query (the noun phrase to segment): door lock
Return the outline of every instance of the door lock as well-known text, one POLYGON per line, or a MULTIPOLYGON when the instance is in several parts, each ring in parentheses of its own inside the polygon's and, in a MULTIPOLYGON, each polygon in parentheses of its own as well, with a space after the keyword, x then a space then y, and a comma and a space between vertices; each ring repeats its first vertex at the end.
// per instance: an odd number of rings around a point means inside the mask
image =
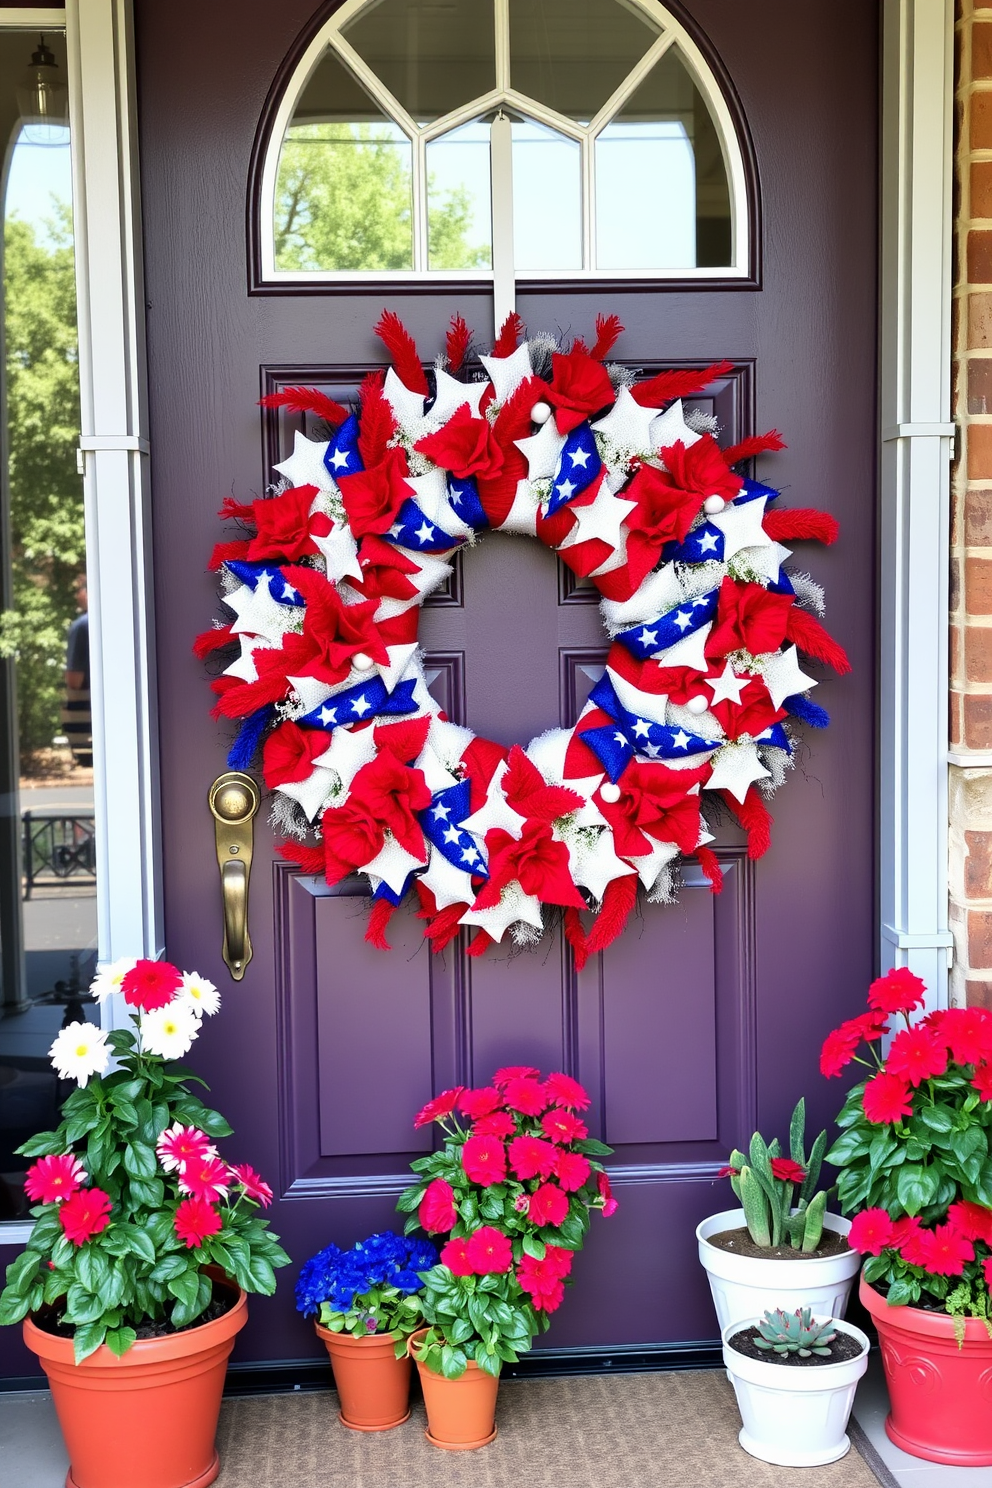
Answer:
POLYGON ((223 957, 234 980, 241 980, 253 953, 248 928, 248 893, 253 847, 253 820, 260 804, 260 792, 254 780, 244 772, 230 771, 219 776, 210 787, 208 803, 215 822, 216 851, 221 880, 224 926, 223 957))

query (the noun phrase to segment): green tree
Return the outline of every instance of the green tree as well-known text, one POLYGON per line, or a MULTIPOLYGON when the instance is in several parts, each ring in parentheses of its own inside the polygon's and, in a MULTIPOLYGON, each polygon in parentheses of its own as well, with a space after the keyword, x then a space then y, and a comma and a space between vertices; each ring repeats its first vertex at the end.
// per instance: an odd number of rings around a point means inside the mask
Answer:
POLYGON ((85 564, 82 482, 76 471, 75 455, 80 429, 78 351, 71 210, 67 204, 56 201, 45 241, 33 225, 12 216, 4 227, 4 309, 10 550, 13 574, 13 606, 0 616, 0 653, 16 658, 20 745, 23 757, 49 745, 59 731, 67 627, 77 611, 73 583, 85 564))
MULTIPOLYGON (((412 190, 409 142, 394 125, 330 123, 294 126, 282 149, 277 179, 275 213, 275 264, 279 270, 362 270, 383 272, 412 269, 412 190)), ((484 267, 490 263, 490 246, 469 243, 473 209, 470 194, 461 187, 438 193, 429 190, 430 266, 441 269, 484 267)))

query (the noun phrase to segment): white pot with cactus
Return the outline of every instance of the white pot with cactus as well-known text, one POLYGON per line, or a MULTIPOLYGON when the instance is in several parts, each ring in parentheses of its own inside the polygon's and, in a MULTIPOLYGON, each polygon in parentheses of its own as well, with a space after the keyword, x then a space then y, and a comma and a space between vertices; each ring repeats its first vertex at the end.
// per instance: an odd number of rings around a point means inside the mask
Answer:
POLYGON ((816 1188, 826 1144, 826 1132, 819 1133, 807 1158, 805 1150, 805 1102, 799 1099, 790 1122, 790 1157, 784 1157, 777 1138, 767 1145, 759 1133, 753 1134, 747 1156, 735 1149, 722 1176, 728 1176, 741 1206, 709 1216, 696 1229, 700 1261, 707 1273, 720 1329, 743 1319, 759 1316, 768 1308, 809 1306, 815 1316, 843 1318, 861 1258, 847 1243, 850 1220, 826 1211, 827 1192, 816 1188))
POLYGON ((866 1370, 869 1340, 861 1330, 837 1318, 817 1319, 808 1307, 791 1312, 780 1309, 727 1325, 722 1332, 724 1362, 735 1391, 742 1422, 738 1440, 747 1453, 771 1464, 795 1467, 820 1466, 840 1459, 851 1449, 846 1431, 857 1384, 866 1370))

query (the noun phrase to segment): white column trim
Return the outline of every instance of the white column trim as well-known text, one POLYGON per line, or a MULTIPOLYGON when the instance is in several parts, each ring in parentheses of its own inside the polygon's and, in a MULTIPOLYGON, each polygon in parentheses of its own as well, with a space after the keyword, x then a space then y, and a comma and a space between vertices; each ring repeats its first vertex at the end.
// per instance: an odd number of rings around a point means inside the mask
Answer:
POLYGON ((953 0, 884 0, 881 214, 880 423, 880 914, 879 945, 882 969, 908 965, 928 983, 932 1005, 946 1005, 949 962, 947 840, 949 457, 954 430, 950 417, 950 361, 953 0))

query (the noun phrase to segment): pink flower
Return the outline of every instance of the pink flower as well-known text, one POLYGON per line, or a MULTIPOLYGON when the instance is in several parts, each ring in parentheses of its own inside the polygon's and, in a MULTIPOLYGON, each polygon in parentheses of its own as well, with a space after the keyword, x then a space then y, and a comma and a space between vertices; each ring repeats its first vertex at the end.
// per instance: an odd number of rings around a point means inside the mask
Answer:
POLYGON ((205 1238, 218 1233, 222 1227, 222 1218, 219 1211, 203 1197, 195 1196, 182 1200, 177 1207, 174 1219, 174 1227, 177 1237, 186 1244, 188 1249, 199 1248, 205 1238))
POLYGON ((205 1133, 192 1126, 184 1126, 178 1121, 160 1135, 155 1146, 161 1167, 167 1172, 180 1170, 185 1162, 202 1160, 216 1155, 216 1150, 205 1133))
POLYGON ((60 1205, 59 1218, 63 1232, 73 1244, 79 1247, 108 1226, 113 1202, 104 1191, 94 1188, 80 1188, 60 1205))
POLYGON ((448 1240, 440 1252, 440 1263, 446 1266, 457 1276, 467 1276, 475 1274, 473 1266, 468 1256, 468 1242, 464 1237, 448 1240))
POLYGON ((504 1233, 492 1226, 483 1226, 472 1233, 468 1240, 467 1257, 476 1275, 501 1274, 510 1270, 512 1263, 512 1250, 510 1240, 504 1233))
POLYGON ((79 1159, 71 1154, 43 1156, 28 1169, 24 1182, 25 1193, 32 1202, 46 1204, 67 1199, 80 1188, 88 1176, 79 1159))
POLYGON ((925 985, 921 979, 906 968, 891 968, 883 977, 874 980, 868 991, 868 1005, 884 1013, 909 1012, 924 1005, 925 985))
POLYGON ((948 1062, 946 1046, 931 1032, 922 1026, 900 1031, 893 1040, 886 1061, 886 1069, 890 1074, 899 1076, 915 1087, 924 1080, 944 1073, 948 1062))
POLYGON ((473 1136, 467 1139, 462 1150, 462 1166, 470 1180, 482 1186, 489 1186, 501 1182, 506 1176, 506 1148, 497 1138, 473 1136))
POLYGON ((545 1086, 549 1102, 554 1105, 574 1110, 586 1110, 591 1104, 591 1097, 580 1083, 565 1073, 555 1072, 546 1077, 545 1086))
POLYGON ((426 1188, 418 1209, 418 1219, 422 1228, 429 1234, 448 1233, 454 1226, 457 1216, 452 1186, 442 1179, 436 1177, 426 1188))
POLYGON ((983 1101, 992 1101, 992 1065, 988 1064, 977 1065, 971 1084, 979 1093, 983 1101))
POLYGON ((898 1122, 905 1116, 911 1115, 913 1110, 910 1089, 906 1082, 894 1074, 880 1073, 867 1082, 863 1098, 863 1107, 868 1121, 878 1124, 890 1124, 898 1122))
POLYGON ((615 1213, 618 1207, 618 1202, 612 1195, 612 1191, 608 1175, 603 1171, 598 1171, 597 1176, 597 1185, 600 1197, 603 1201, 602 1207, 603 1217, 609 1217, 615 1213))
POLYGON ((898 1250, 904 1261, 911 1265, 924 1266, 926 1261, 925 1232, 918 1217, 904 1216, 893 1224, 892 1234, 889 1248, 898 1250))
POLYGON ((510 1164, 518 1179, 525 1180, 538 1176, 548 1178, 554 1170, 558 1150, 550 1143, 534 1136, 519 1136, 511 1142, 508 1149, 510 1164))
POLYGON ((985 1008, 972 1007, 967 1008, 943 1010, 936 1032, 937 1037, 949 1047, 954 1063, 976 1065, 992 1059, 992 1016, 985 1008))
POLYGON ((493 1136, 501 1139, 505 1139, 513 1136, 517 1130, 517 1124, 514 1118, 508 1113, 504 1111, 498 1111, 476 1120, 472 1128, 472 1136, 493 1136))
POLYGON ((827 1036, 821 1049, 820 1062, 821 1073, 828 1078, 839 1075, 844 1067, 851 1062, 861 1040, 874 1041, 887 1031, 885 1015, 879 1012, 870 1012, 844 1022, 827 1036))
POLYGON ((950 1205, 948 1212, 948 1221, 954 1225, 966 1239, 974 1241, 980 1240, 992 1246, 992 1210, 978 1204, 966 1201, 959 1201, 950 1205))
POLYGON ((503 1104, 503 1097, 495 1087, 486 1087, 478 1089, 463 1090, 458 1099, 458 1109, 473 1121, 486 1116, 495 1111, 503 1104))
POLYGON ((531 1077, 519 1077, 509 1081, 504 1090, 504 1097, 506 1105, 526 1116, 537 1116, 547 1108, 549 1101, 545 1087, 531 1077))
POLYGON ((540 1185, 531 1197, 528 1215, 529 1221, 539 1228, 546 1226, 559 1227, 568 1214, 569 1206, 568 1196, 556 1184, 545 1183, 540 1185))
POLYGON ((230 1174, 227 1166, 219 1157, 206 1157, 185 1162, 180 1171, 178 1182, 182 1191, 195 1197, 209 1202, 218 1200, 227 1194, 230 1182, 230 1174))
POLYGON ((791 1159, 780 1157, 772 1157, 770 1161, 771 1170, 774 1178, 793 1184, 800 1184, 804 1182, 806 1174, 803 1168, 791 1159))
POLYGON ((962 1274, 966 1264, 974 1259, 974 1244, 965 1238, 953 1224, 946 1224, 935 1227, 932 1231, 921 1231, 925 1270, 935 1275, 956 1276, 962 1274))
POLYGON ((539 1070, 533 1067, 520 1065, 504 1067, 496 1071, 492 1079, 492 1084, 502 1090, 512 1079, 539 1077, 539 1070))
POLYGON ((576 1192, 585 1184, 590 1175, 591 1169, 588 1159, 582 1154, 558 1151, 555 1174, 561 1187, 568 1192, 576 1192))
POLYGON ((848 1239, 851 1248, 863 1254, 879 1255, 881 1251, 891 1244, 893 1236, 893 1223, 889 1214, 883 1208, 869 1208, 856 1215, 852 1221, 848 1239))
POLYGON ((242 1188, 245 1196, 257 1202, 263 1207, 269 1207, 272 1201, 273 1193, 272 1189, 250 1165, 246 1164, 231 1165, 228 1170, 229 1177, 238 1183, 242 1188))
POLYGON ((427 1103, 420 1111, 414 1119, 414 1127, 418 1128, 449 1115, 455 1108, 464 1087, 454 1087, 443 1092, 427 1103))
POLYGON ((182 984, 182 974, 178 968, 166 962, 139 959, 121 980, 121 990, 127 1003, 144 1011, 151 1011, 166 1006, 172 1001, 182 984))
POLYGON ((586 1138, 588 1134, 588 1127, 572 1113, 563 1109, 556 1108, 546 1112, 541 1119, 541 1126, 546 1136, 552 1141, 563 1145, 586 1138))

